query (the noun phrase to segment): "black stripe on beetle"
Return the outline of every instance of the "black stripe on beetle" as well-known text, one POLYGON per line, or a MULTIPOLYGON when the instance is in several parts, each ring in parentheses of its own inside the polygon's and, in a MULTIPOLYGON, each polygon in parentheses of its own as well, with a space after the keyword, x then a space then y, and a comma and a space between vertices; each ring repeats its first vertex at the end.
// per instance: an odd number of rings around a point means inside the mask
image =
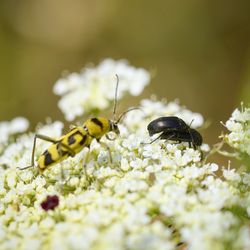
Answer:
POLYGON ((87 138, 87 134, 84 134, 79 131, 78 131, 72 135, 70 136, 76 136, 77 134, 81 136, 82 137, 79 143, 80 145, 84 145, 84 143, 85 143, 87 138))
POLYGON ((82 138, 80 142, 79 143, 80 145, 84 145, 85 142, 87 138, 87 135, 82 135, 82 138))
POLYGON ((92 118, 91 121, 97 125, 102 129, 103 129, 103 125, 101 121, 96 118, 92 118))
POLYGON ((53 163, 55 161, 51 158, 53 157, 51 155, 48 151, 47 149, 44 153, 45 158, 44 161, 45 166, 47 166, 53 163))
POLYGON ((68 145, 71 145, 75 143, 76 142, 75 138, 75 134, 77 133, 73 134, 70 136, 69 135, 67 142, 68 140, 68 145))

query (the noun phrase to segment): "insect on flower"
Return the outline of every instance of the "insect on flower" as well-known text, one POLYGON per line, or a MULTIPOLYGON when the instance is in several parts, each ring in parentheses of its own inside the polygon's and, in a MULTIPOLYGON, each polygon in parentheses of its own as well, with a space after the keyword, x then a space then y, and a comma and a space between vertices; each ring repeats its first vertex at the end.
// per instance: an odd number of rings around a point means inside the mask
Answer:
POLYGON ((149 123, 147 127, 150 136, 151 136, 155 134, 160 133, 160 134, 157 138, 150 142, 150 144, 159 139, 171 140, 173 141, 184 142, 188 142, 190 147, 192 146, 195 150, 197 147, 202 145, 202 137, 199 132, 194 129, 190 128, 183 120, 175 116, 170 116, 168 117, 161 117, 154 120, 149 123))
POLYGON ((64 160, 70 156, 73 157, 78 153, 84 148, 87 147, 89 148, 91 143, 94 138, 100 143, 104 145, 109 151, 110 161, 112 160, 110 151, 107 145, 99 141, 104 135, 110 140, 114 140, 109 137, 107 133, 111 131, 118 135, 120 134, 118 124, 127 112, 138 108, 131 108, 124 112, 116 120, 117 93, 118 89, 119 81, 118 75, 116 75, 117 79, 115 94, 113 113, 113 120, 108 119, 104 117, 100 117, 87 119, 85 123, 81 126, 76 126, 71 129, 68 133, 62 136, 58 139, 51 138, 47 136, 39 134, 36 134, 34 140, 31 159, 31 165, 23 168, 18 168, 22 170, 32 167, 35 167, 35 162, 34 158, 35 156, 36 140, 39 139, 47 141, 52 143, 39 157, 37 161, 37 166, 41 174, 46 168, 56 164, 64 160))
POLYGON ((41 204, 42 209, 46 211, 50 210, 54 210, 56 206, 57 207, 59 204, 59 197, 56 195, 49 196, 51 195, 47 196, 46 200, 44 200, 41 204))

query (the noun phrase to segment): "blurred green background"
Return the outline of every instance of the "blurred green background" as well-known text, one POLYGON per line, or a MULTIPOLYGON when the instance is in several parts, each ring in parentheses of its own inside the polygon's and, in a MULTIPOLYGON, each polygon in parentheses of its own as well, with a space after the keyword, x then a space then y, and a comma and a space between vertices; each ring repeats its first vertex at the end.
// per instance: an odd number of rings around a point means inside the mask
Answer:
MULTIPOLYGON (((57 107, 58 97, 52 93, 52 88, 56 80, 61 77, 62 71, 77 72, 87 63, 92 62, 96 64, 106 57, 117 59, 126 58, 133 65, 143 67, 156 73, 150 86, 146 88, 143 97, 148 97, 153 93, 170 101, 178 98, 181 103, 193 111, 202 113, 205 118, 212 121, 211 126, 202 133, 206 142, 213 144, 218 141, 218 136, 223 128, 218 121, 226 121, 234 109, 239 106, 242 99, 247 105, 250 99, 250 1, 213 1, 209 0, 169 1, 105 0, 101 1, 91 0, 21 0, 0 0, 0 120, 8 120, 16 116, 24 116, 31 120, 33 126, 40 121, 44 121, 46 117, 63 120, 63 116, 57 107)), ((139 99, 133 100, 134 104, 138 103, 139 99)))

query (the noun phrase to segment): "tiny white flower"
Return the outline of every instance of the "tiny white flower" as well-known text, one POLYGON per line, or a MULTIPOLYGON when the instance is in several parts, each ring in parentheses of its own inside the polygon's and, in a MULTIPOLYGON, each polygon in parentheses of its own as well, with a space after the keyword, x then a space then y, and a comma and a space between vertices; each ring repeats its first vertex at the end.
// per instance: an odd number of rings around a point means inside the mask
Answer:
POLYGON ((239 182, 241 181, 241 178, 239 174, 235 172, 235 169, 223 169, 223 173, 224 179, 225 177, 228 181, 232 181, 239 182))
POLYGON ((250 186, 250 174, 246 173, 244 173, 242 181, 243 181, 243 183, 249 186, 250 186))
POLYGON ((51 218, 48 217, 46 218, 40 222, 40 225, 39 225, 41 229, 43 229, 50 230, 53 226, 54 228, 55 222, 52 218, 51 218))

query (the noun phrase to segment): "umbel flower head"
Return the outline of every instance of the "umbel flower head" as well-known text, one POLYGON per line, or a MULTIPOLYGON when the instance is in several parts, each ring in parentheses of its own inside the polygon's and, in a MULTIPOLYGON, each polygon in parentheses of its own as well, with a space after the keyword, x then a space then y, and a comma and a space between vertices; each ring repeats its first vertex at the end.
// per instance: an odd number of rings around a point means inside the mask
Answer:
POLYGON ((18 134, 26 131, 29 125, 29 124, 28 120, 22 117, 17 117, 11 121, 7 122, 8 121, 2 122, 0 122, 0 155, 1 153, 10 140, 14 139, 14 136, 18 134))
POLYGON ((237 151, 242 153, 243 154, 247 154, 249 158, 250 156, 250 108, 246 107, 244 108, 242 103, 242 107, 241 110, 237 109, 235 109, 230 118, 226 123, 225 125, 230 132, 229 134, 225 136, 225 139, 228 144, 237 151))
POLYGON ((78 116, 98 110, 103 110, 109 107, 110 103, 113 103, 115 86, 115 73, 119 76, 119 82, 118 99, 122 98, 124 94, 129 93, 134 96, 138 96, 143 90, 150 80, 150 74, 144 69, 130 66, 126 60, 115 61, 111 59, 105 59, 96 67, 87 67, 80 73, 75 73, 69 74, 66 78, 60 79, 55 83, 54 90, 55 94, 62 96, 58 104, 59 107, 65 116, 66 120, 71 121, 75 119, 78 116))
MULTIPOLYGON (((23 133, 14 141, 9 139, 0 156, 0 249, 55 249, 132 250, 171 250, 180 249, 203 250, 250 249, 250 231, 249 227, 250 207, 250 173, 240 172, 233 168, 223 168, 212 162, 205 162, 203 157, 210 149, 205 143, 197 150, 190 148, 186 142, 179 143, 174 141, 158 140, 151 144, 144 144, 154 139, 148 136, 147 126, 150 121, 161 116, 177 116, 197 130, 204 123, 202 115, 190 111, 176 102, 159 101, 155 99, 146 99, 141 101, 139 108, 128 113, 119 125, 121 135, 113 140, 101 139, 101 144, 93 139, 89 149, 85 148, 74 157, 69 157, 60 163, 45 170, 41 176, 35 167, 24 170, 17 169, 29 165, 32 148, 34 133, 23 133), (55 209, 42 209, 41 204, 45 201, 55 209), (104 144, 109 146, 112 162, 109 157, 109 152, 104 144), (59 197, 51 203, 50 197, 59 197)), ((64 124, 56 120, 39 127, 36 132, 59 139, 64 124)), ((71 83, 64 82, 61 92, 66 104, 71 105, 71 99, 67 97, 72 88, 71 83)), ((48 147, 49 142, 37 141, 35 159, 48 147)), ((124 79, 133 79, 135 85, 141 86, 141 80, 133 77, 133 71, 136 75, 137 69, 131 71, 124 71, 124 79)), ((99 74, 99 67, 90 69, 93 77, 106 84, 106 78, 99 74)), ((81 109, 81 95, 75 96, 74 105, 79 104, 81 109)), ((95 100, 85 99, 85 105, 93 105, 95 100)), ((112 61, 113 68, 117 69, 121 62, 112 61)), ((109 75, 120 73, 109 69, 109 75)), ((128 82, 123 86, 126 90, 130 88, 128 82)), ((246 133, 247 126, 243 126, 242 133, 246 133)), ((94 89, 102 85, 98 83, 94 89)), ((239 146, 243 140, 238 140, 239 146)), ((105 95, 104 91, 98 94, 105 95)))

